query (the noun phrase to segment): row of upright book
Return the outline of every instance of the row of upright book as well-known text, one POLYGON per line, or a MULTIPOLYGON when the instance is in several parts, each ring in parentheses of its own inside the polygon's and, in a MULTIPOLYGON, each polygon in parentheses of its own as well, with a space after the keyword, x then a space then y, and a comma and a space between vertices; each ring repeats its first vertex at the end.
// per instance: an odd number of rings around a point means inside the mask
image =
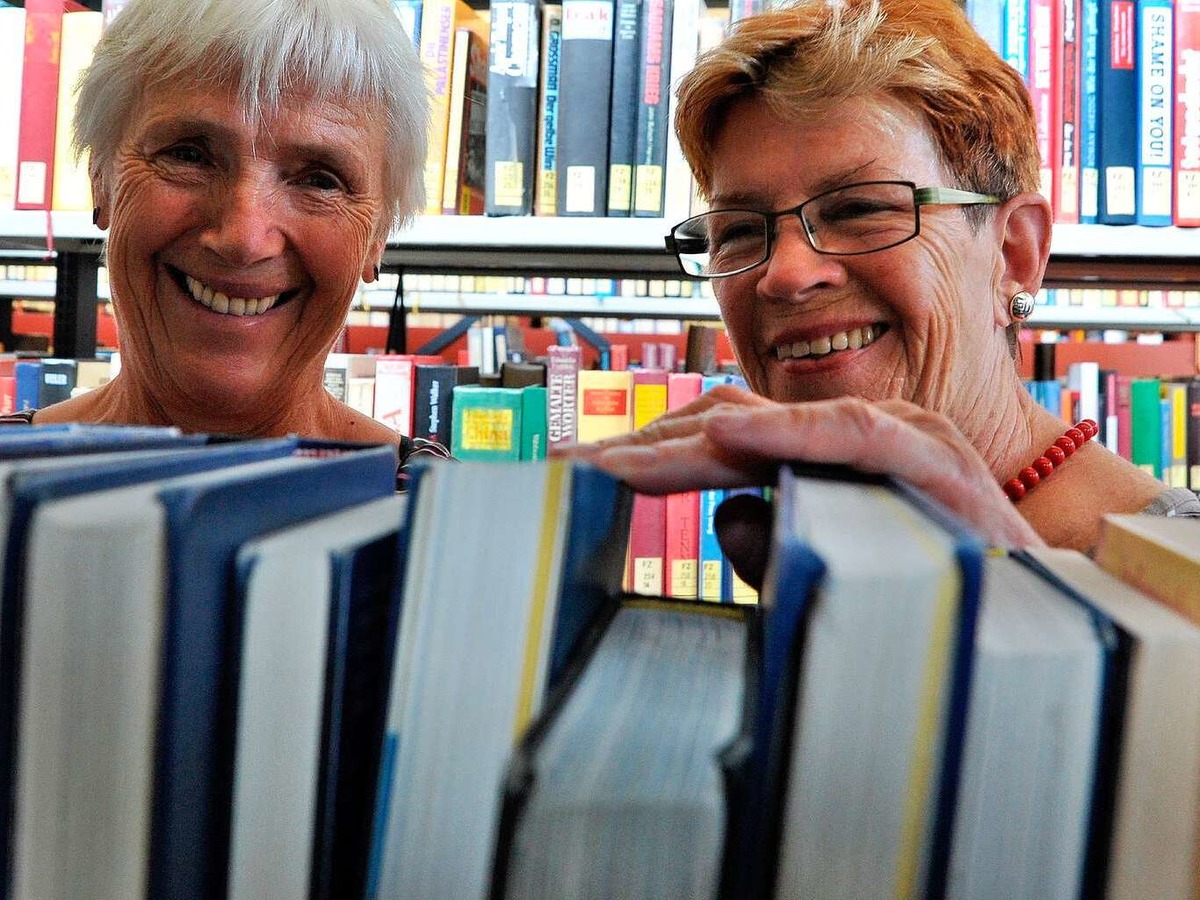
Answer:
POLYGON ((17 900, 252 898, 739 898, 997 897, 1032 899, 1193 897, 1200 826, 1200 596, 1200 526, 1186 520, 1109 517, 1094 560, 1072 551, 988 553, 973 533, 906 485, 835 468, 782 467, 772 493, 775 510, 761 604, 728 606, 628 595, 621 588, 633 499, 627 488, 584 462, 429 462, 414 470, 407 495, 396 495, 393 449, 290 439, 243 441, 154 429, 59 426, 0 431, 0 536, 3 540, 0 706, 0 895, 17 900))
POLYGON ((730 15, 726 9, 709 12, 701 0, 566 0, 560 4, 526 0, 493 0, 485 11, 476 11, 461 0, 393 0, 424 62, 434 112, 429 155, 425 167, 426 214, 552 215, 565 216, 686 216, 691 204, 692 178, 673 135, 670 122, 671 86, 692 65, 702 42, 717 41, 730 15))
MULTIPOLYGON (((1115 453, 1132 462, 1172 487, 1186 487, 1200 492, 1200 379, 1194 376, 1177 378, 1131 376, 1104 369, 1094 362, 1071 363, 1065 379, 1057 379, 1043 367, 1028 384, 1031 394, 1042 406, 1072 423, 1088 417, 1100 425, 1098 440, 1115 453)), ((1035 345, 1038 349, 1054 345, 1035 345)))
POLYGON ((1057 222, 1160 226, 1196 226, 1200 224, 1200 8, 1197 0, 967 0, 967 12, 982 35, 1027 81, 1037 116, 1043 192, 1051 200, 1057 222))

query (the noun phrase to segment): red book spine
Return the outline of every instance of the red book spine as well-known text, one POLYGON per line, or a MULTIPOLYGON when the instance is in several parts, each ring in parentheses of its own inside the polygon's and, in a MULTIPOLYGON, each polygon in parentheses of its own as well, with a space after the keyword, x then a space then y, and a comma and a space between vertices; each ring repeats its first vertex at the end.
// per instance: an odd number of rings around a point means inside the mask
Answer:
POLYGON ((1055 212, 1055 222, 1075 224, 1079 222, 1080 175, 1079 131, 1080 123, 1079 113, 1081 96, 1080 35, 1079 27, 1081 10, 1080 0, 1060 0, 1061 28, 1060 60, 1061 65, 1059 170, 1055 212))
MULTIPOLYGON (((664 564, 667 596, 696 600, 699 596, 699 530, 700 496, 698 491, 668 495, 666 503, 666 543, 664 564)), ((697 373, 671 373, 668 377, 667 410, 677 409, 700 396, 703 376, 697 373)))
POLYGON ((1175 226, 1200 226, 1200 0, 1177 0, 1175 11, 1175 126, 1174 178, 1175 182, 1173 220, 1175 226))
POLYGON ((49 210, 52 198, 53 171, 63 7, 62 0, 27 0, 24 62, 22 77, 15 208, 19 210, 49 210))

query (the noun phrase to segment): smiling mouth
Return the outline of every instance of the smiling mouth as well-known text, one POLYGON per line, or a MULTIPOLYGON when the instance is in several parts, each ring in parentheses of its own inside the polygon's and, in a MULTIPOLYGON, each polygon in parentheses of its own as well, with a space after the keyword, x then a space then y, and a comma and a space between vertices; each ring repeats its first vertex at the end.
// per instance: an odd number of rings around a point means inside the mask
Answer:
POLYGON ((825 356, 845 350, 858 350, 871 344, 888 330, 888 325, 881 323, 834 333, 830 335, 778 345, 775 349, 777 360, 800 359, 825 356))
POLYGON ((180 288, 198 303, 219 314, 243 317, 262 315, 274 307, 282 305, 297 295, 298 291, 291 290, 276 294, 254 298, 231 297, 204 284, 192 276, 168 266, 168 270, 180 288))

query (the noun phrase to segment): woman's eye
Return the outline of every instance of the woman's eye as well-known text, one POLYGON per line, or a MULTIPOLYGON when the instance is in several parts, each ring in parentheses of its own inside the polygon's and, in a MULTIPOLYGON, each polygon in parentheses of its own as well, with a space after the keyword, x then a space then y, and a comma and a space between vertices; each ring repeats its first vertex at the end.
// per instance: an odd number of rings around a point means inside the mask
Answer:
POLYGON ((316 169, 304 173, 299 180, 305 185, 321 191, 346 190, 345 182, 334 173, 325 169, 316 169))
POLYGON ((187 164, 204 164, 207 160, 207 155, 201 147, 190 143, 171 145, 164 151, 164 155, 171 160, 187 164))

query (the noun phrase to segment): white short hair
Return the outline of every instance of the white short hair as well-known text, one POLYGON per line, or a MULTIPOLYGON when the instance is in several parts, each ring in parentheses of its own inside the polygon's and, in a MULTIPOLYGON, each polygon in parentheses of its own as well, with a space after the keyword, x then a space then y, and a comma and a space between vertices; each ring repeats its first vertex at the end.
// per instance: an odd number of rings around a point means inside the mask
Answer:
POLYGON ((382 160, 390 228, 404 223, 424 205, 423 167, 426 153, 429 104, 422 67, 412 43, 387 0, 131 0, 104 33, 89 69, 81 76, 73 137, 76 152, 89 154, 91 170, 106 173, 139 97, 149 88, 185 80, 235 86, 249 122, 276 112, 285 98, 300 91, 360 108, 386 132, 387 159, 382 160))

